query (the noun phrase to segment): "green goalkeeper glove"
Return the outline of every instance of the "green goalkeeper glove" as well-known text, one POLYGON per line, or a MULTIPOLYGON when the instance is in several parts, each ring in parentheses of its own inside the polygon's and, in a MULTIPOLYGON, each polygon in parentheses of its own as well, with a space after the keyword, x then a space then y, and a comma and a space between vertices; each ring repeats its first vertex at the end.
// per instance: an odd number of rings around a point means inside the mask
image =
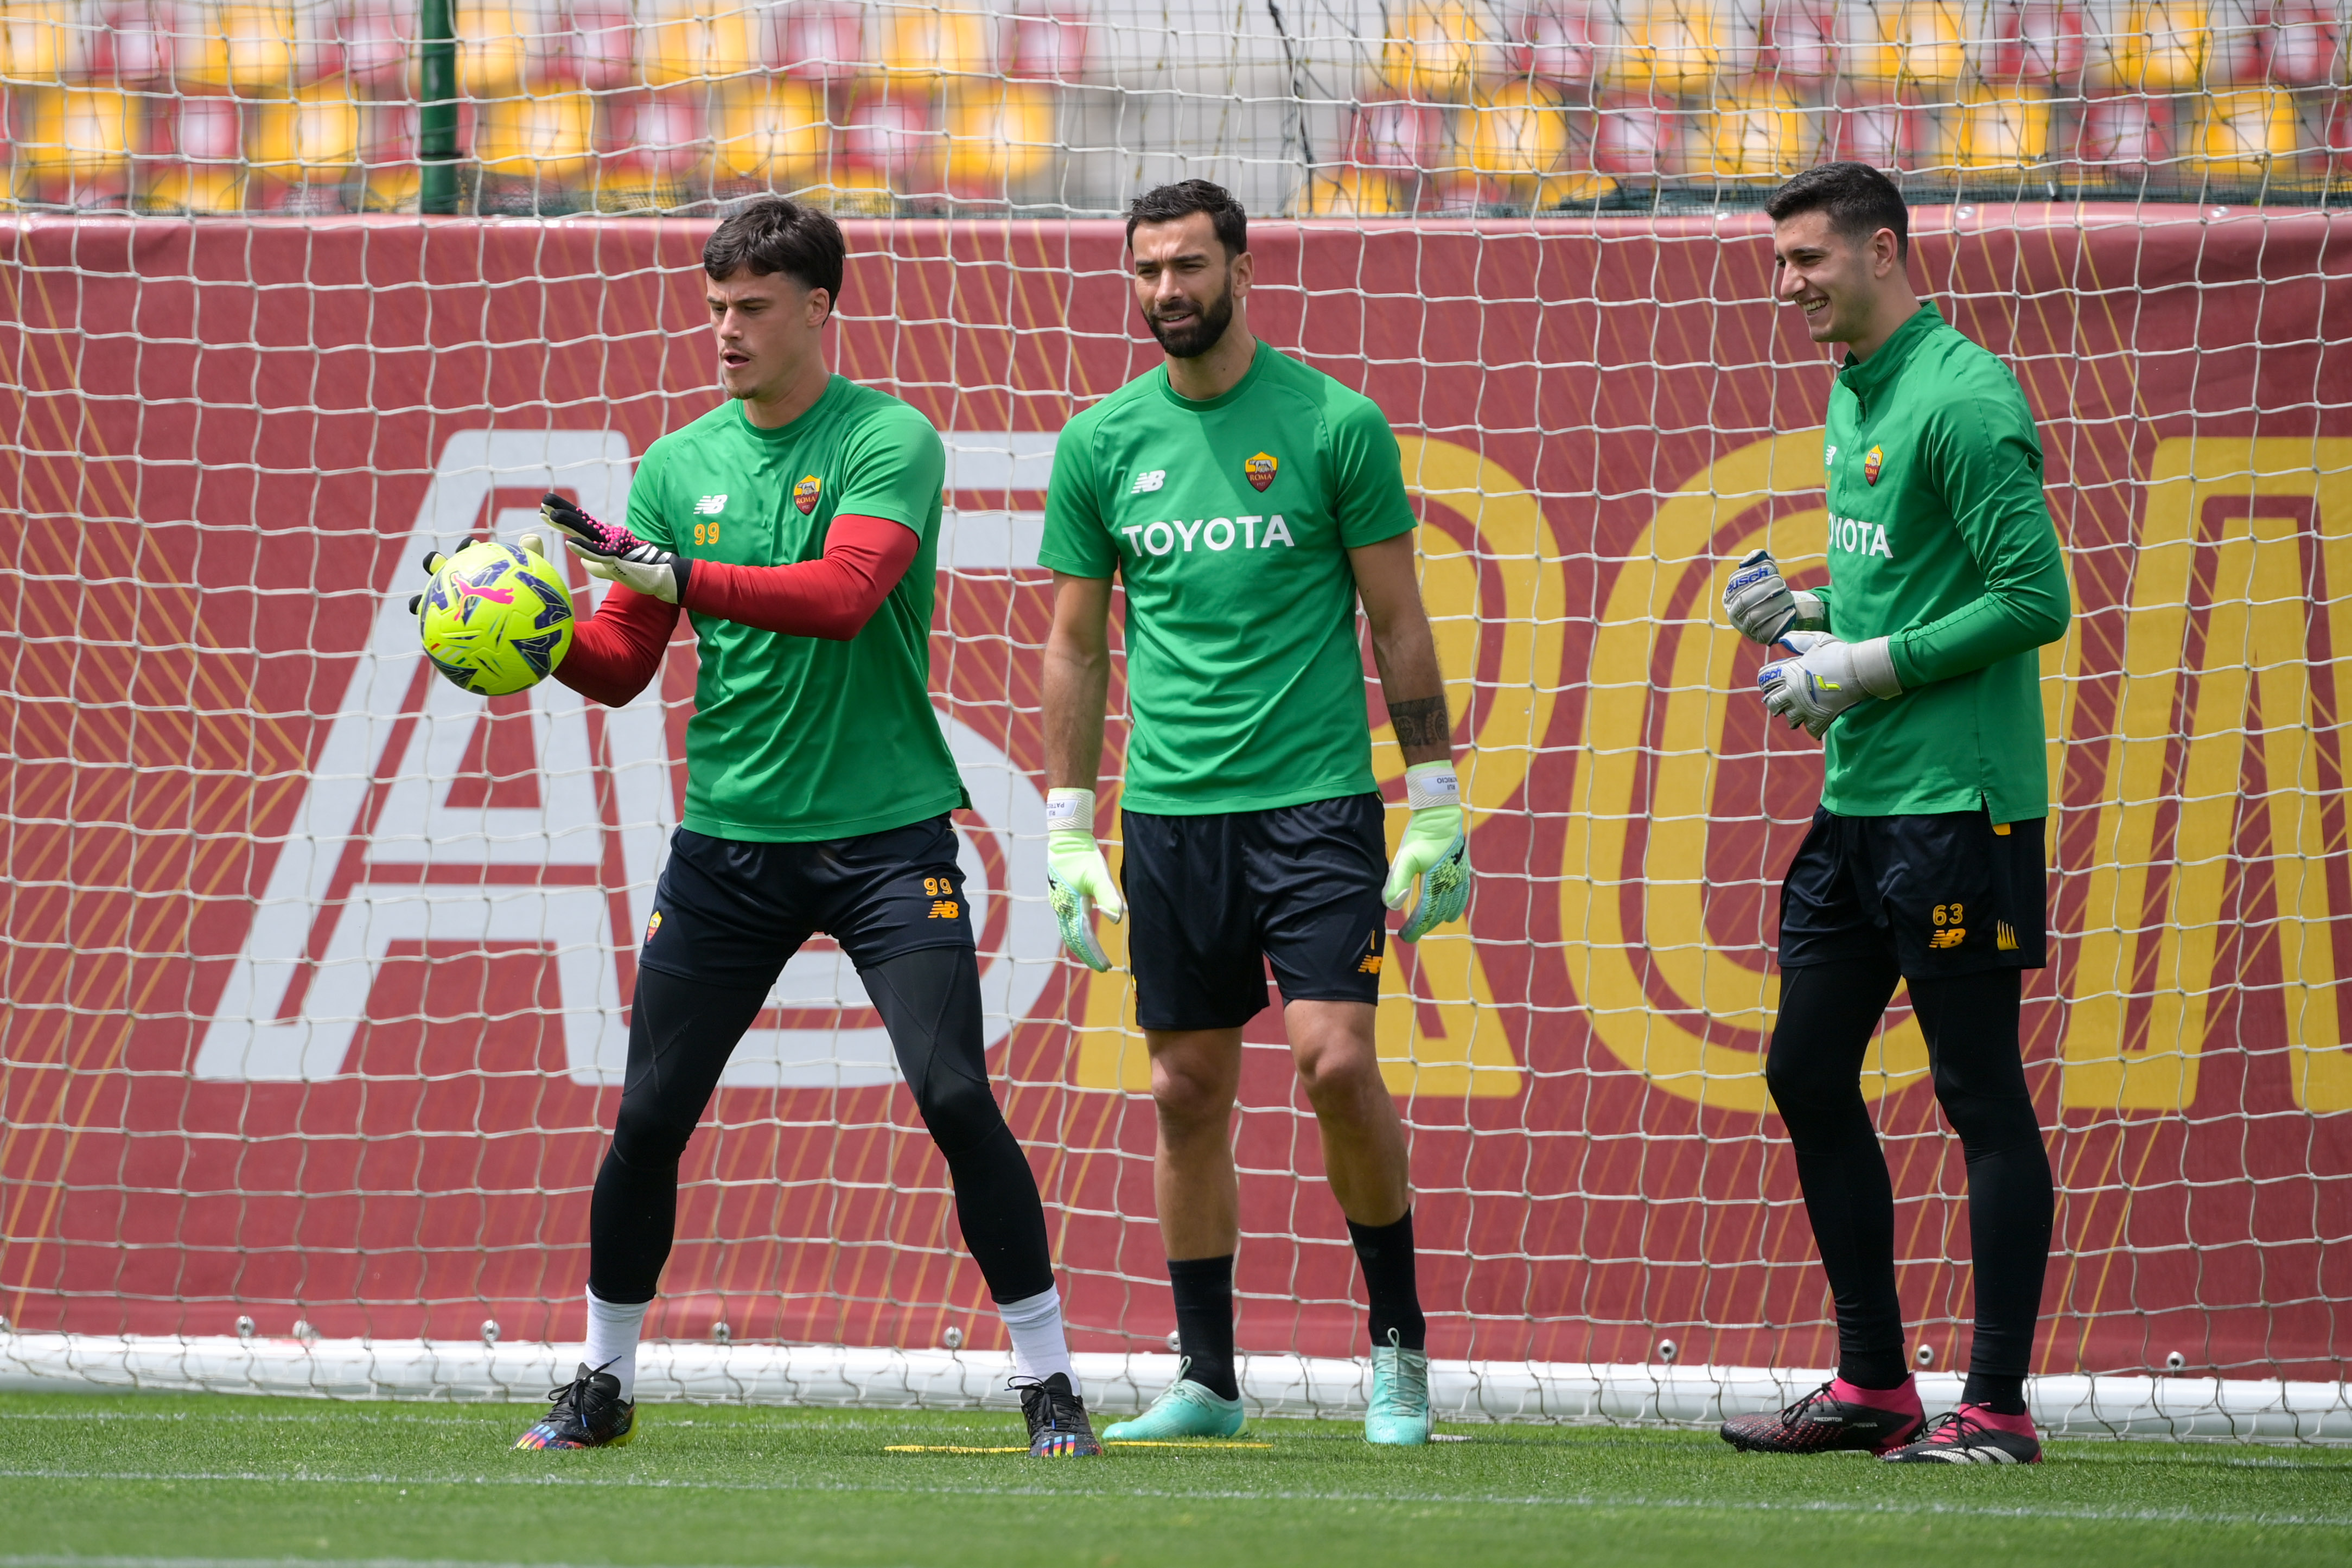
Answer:
POLYGON ((1066 949, 1094 971, 1106 972, 1112 966, 1093 929, 1089 912, 1096 906, 1113 922, 1123 921, 1124 902, 1094 833, 1096 795, 1093 790, 1057 788, 1048 791, 1046 805, 1049 900, 1066 949))
POLYGON ((1402 942, 1417 942, 1432 928, 1461 919, 1465 912, 1472 882, 1458 778, 1452 762, 1433 762, 1409 766, 1406 774, 1407 803, 1412 813, 1382 895, 1389 909, 1402 908, 1417 879, 1421 883, 1421 898, 1398 935, 1402 942))

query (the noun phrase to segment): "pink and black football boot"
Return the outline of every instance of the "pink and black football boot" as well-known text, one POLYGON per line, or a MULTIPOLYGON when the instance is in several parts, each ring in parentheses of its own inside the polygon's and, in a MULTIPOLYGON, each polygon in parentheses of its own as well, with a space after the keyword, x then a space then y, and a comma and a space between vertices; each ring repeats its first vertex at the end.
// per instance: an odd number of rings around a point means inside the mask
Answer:
POLYGON ((1967 1464, 2038 1464, 2042 1462, 2042 1448, 2030 1415, 2004 1415, 1979 1405, 1964 1404, 1929 1424, 1920 1437, 1883 1456, 1887 1462, 1967 1464))
POLYGON ((1776 1413, 1742 1415, 1727 1420, 1720 1428, 1722 1437, 1741 1451, 1800 1454, 1858 1450, 1885 1455, 1918 1436, 1925 1424, 1924 1410, 1913 1381, 1907 1379, 1895 1389, 1870 1391, 1834 1377, 1819 1389, 1776 1413))

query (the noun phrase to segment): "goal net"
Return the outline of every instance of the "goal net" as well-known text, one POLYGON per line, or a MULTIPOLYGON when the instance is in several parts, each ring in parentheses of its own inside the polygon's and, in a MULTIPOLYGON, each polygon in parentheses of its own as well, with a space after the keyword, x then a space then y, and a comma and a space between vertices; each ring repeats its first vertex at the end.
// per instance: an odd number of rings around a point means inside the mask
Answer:
MULTIPOLYGON (((1070 964, 1045 905, 1038 663, 1049 598, 1033 564, 1055 435, 1073 413, 1157 362, 1126 292, 1117 211, 1145 185, 1196 174, 1230 183, 1252 210, 1259 334, 1377 398, 1399 431, 1474 818, 1472 920, 1394 952, 1379 1018, 1383 1070, 1410 1124, 1430 1342, 1483 1414, 1675 1414, 1662 1390, 1832 1364, 1830 1309, 1759 1059, 1774 1010, 1775 889, 1819 794, 1818 746, 1769 731, 1716 598, 1724 564, 1767 542, 1803 582, 1822 573, 1824 358, 1773 304, 1761 194, 1787 170, 1834 154, 1897 168, 1914 196, 1914 276, 1947 315, 2017 370, 2039 418, 2079 614, 2045 658, 2053 959, 2027 986, 2027 1058, 2061 1190, 2039 1373, 2154 1381, 2111 1401, 2322 1411, 2265 1430, 2351 1432, 2341 1369, 2352 1344, 2352 895, 2338 688, 2352 662, 2352 395, 2347 395, 2345 16, 2328 5, 514 5, 455 14, 456 161, 419 159, 430 21, 406 4, 233 7, 132 1, 0 12, 14 197, 0 323, 6 928, 0 1006, 0 1382, 86 1373, 171 1382, 141 1344, 320 1356, 336 1343, 511 1350, 579 1336, 589 1188, 616 1099, 636 942, 682 797, 694 647, 683 630, 656 690, 606 710, 554 684, 485 703, 431 677, 405 608, 425 549, 522 531, 548 488, 614 515, 646 447, 714 401, 696 260, 715 213, 753 189, 798 191, 843 213, 852 247, 835 364, 920 406, 950 444, 933 672, 940 719, 974 800, 961 816, 1000 1096, 1040 1175, 1078 1344, 1150 1376, 1173 1321, 1151 1201, 1149 1075, 1127 978, 1070 964), (1589 1409, 1476 1392, 1554 1368, 1641 1369, 1652 1394, 1589 1409)), ((704 1356, 715 1396, 817 1344, 986 1357, 1003 1340, 875 1012, 840 952, 820 939, 793 962, 730 1066, 687 1160, 678 1241, 648 1331, 704 1356)), ((1345 1405, 1317 1369, 1361 1352, 1353 1258, 1271 1009, 1248 1031, 1241 1109, 1240 1343, 1308 1408, 1345 1405)), ((1898 1190, 1900 1281, 1918 1365, 1964 1366, 1970 1322, 1964 1172, 1900 997, 1864 1076, 1898 1190)), ((1382 726, 1374 748, 1393 805, 1402 768, 1382 726)))

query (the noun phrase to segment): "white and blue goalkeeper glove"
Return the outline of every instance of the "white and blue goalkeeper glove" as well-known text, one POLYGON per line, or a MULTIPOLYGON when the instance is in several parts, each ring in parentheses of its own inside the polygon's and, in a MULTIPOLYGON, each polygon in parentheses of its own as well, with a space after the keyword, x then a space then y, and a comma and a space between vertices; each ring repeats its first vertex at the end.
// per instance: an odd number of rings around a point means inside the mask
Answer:
POLYGON ((1465 824, 1457 774, 1451 762, 1433 762, 1409 766, 1406 774, 1407 804, 1412 813, 1383 891, 1384 903, 1391 909, 1402 908, 1419 880, 1421 897, 1399 934, 1401 941, 1417 942, 1433 927, 1461 919, 1465 912, 1473 879, 1467 857, 1465 824))
POLYGON ((1768 663, 1758 675, 1766 710, 1819 739, 1840 713, 1869 699, 1891 699, 1902 693, 1886 637, 1850 644, 1826 633, 1790 630, 1779 641, 1798 657, 1768 663))
POLYGON ((1123 921, 1124 901, 1094 833, 1096 797, 1094 790, 1057 788, 1049 790, 1046 800, 1048 894, 1063 943, 1071 954, 1097 973, 1108 971, 1112 964, 1094 931, 1090 916, 1097 906, 1113 922, 1123 921))
POLYGON ((1723 593, 1723 603, 1731 624, 1750 640, 1769 646, 1796 629, 1825 629, 1826 616, 1822 600, 1813 593, 1790 589, 1769 551, 1759 548, 1738 563, 1723 593))

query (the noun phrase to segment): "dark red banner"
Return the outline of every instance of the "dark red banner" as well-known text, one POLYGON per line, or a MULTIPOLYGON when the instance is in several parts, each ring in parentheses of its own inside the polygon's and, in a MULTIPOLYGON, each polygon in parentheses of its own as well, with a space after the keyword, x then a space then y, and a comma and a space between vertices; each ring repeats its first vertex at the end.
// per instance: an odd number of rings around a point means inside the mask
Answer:
MULTIPOLYGON (((155 222, 23 220, 8 230, 5 648, 6 1017, 0 1055, 0 1310, 21 1328, 223 1333, 245 1312, 267 1333, 467 1337, 494 1317, 510 1340, 578 1333, 588 1187, 617 1090, 634 947, 679 797, 693 649, 675 647, 656 700, 593 710, 557 685, 486 705, 429 678, 404 609, 425 548, 520 530, 547 487, 615 513, 646 446, 714 401, 694 223, 155 222)), ((1256 330, 1379 400, 1401 433, 1475 815, 1473 922, 1402 952, 1381 1016, 1383 1062, 1411 1123, 1433 1351, 1478 1358, 1638 1362, 1671 1337, 1685 1361, 1821 1366, 1833 1346, 1790 1158, 1760 1080, 1776 884, 1820 789, 1818 747, 1768 729, 1751 694, 1759 653, 1719 623, 1722 566, 1763 542, 1803 574, 1822 571, 1823 358, 1769 300, 1769 247, 1754 216, 1257 228, 1256 330)), ((2028 1058, 2063 1190, 2042 1371, 2192 1368, 2341 1379, 2352 1281, 2352 1065, 2342 1015, 2352 943, 2338 682, 2352 656, 2352 414, 2344 400, 2352 276, 2336 219, 2193 208, 1922 210, 1914 272, 1958 325, 2015 365, 2041 419, 2080 614, 2043 666, 2059 812, 2049 826, 2056 961, 2030 985, 2028 1058)), ((950 489, 934 671, 942 721, 975 797, 960 826, 981 917, 992 1065, 1043 1183, 1086 1346, 1156 1350, 1171 1323, 1150 1194, 1149 1077, 1124 984, 1059 960, 1044 905, 1036 666, 1048 605, 1032 555, 1055 433, 1074 411, 1146 367, 1111 224, 855 224, 837 368, 908 397, 949 434, 950 489)), ((789 966, 698 1134, 656 1332, 921 1345, 999 1333, 956 1237, 945 1182, 853 971, 823 942, 789 966)), ((1360 1338, 1350 1255, 1271 1009, 1249 1033, 1242 1119, 1244 1348, 1348 1354, 1360 1338)), ((1939 1367, 1966 1354, 1968 1244, 1962 1163, 1934 1107, 1916 1026, 1898 1005, 1866 1077, 1898 1184, 1904 1302, 1939 1367)))

